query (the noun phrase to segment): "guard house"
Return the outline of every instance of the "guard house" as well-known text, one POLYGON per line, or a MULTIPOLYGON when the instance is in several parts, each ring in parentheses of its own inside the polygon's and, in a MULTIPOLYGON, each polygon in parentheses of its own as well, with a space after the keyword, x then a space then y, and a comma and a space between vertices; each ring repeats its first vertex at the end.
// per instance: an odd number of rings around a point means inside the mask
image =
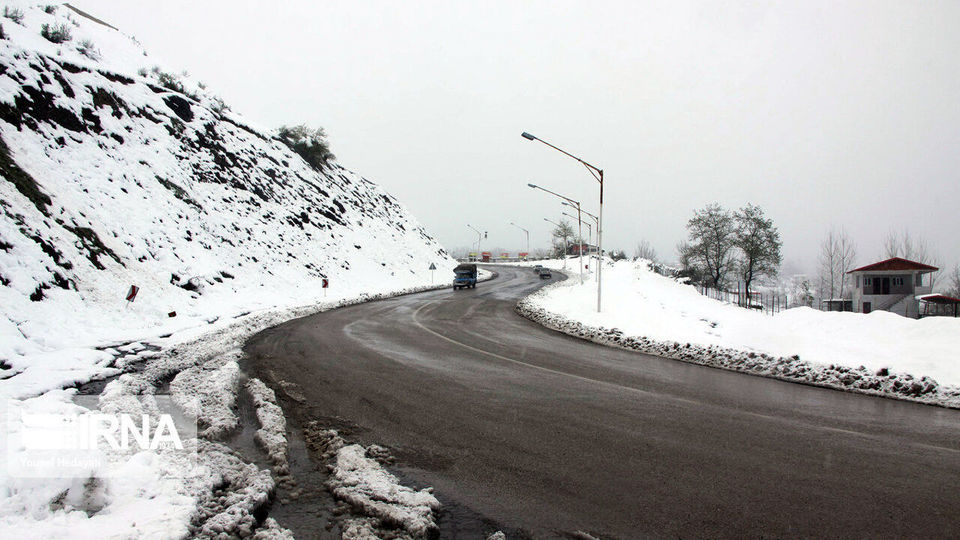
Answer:
POLYGON ((932 290, 932 281, 928 274, 938 271, 937 267, 896 257, 855 269, 849 272, 853 280, 853 307, 856 312, 867 313, 880 310, 891 312, 905 317, 918 318, 920 314, 918 296, 930 294, 932 290))

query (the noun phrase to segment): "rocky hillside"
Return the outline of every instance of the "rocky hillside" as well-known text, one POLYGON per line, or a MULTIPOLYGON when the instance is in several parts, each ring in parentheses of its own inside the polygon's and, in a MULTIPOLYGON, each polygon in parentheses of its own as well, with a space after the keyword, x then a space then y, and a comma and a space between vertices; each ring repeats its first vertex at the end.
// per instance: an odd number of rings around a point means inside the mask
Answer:
POLYGON ((449 271, 453 262, 401 204, 374 183, 332 162, 315 169, 270 132, 250 124, 194 79, 157 66, 135 41, 109 26, 63 5, 51 8, 9 2, 2 24, 4 39, 0 40, 0 360, 8 365, 18 357, 169 332, 264 307, 304 304, 323 295, 322 279, 329 279, 329 294, 337 296, 402 289, 431 283, 430 264, 449 271), (124 299, 133 284, 140 289, 134 303, 124 299))

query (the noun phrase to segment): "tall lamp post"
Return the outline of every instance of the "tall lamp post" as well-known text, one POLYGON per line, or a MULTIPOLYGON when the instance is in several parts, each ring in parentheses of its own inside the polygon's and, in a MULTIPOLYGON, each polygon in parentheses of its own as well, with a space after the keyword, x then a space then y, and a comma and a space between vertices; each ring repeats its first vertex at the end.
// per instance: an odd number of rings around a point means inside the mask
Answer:
MULTIPOLYGON (((597 216, 585 210, 581 209, 581 213, 584 214, 593 219, 595 226, 599 227, 599 220, 597 216)), ((572 208, 575 206, 567 202, 563 202, 562 204, 568 206, 572 208)), ((588 227, 588 231, 590 231, 590 225, 588 221, 587 223, 588 227)))
POLYGON ((478 234, 477 249, 477 255, 479 259, 481 254, 480 250, 481 238, 482 240, 483 233, 474 227, 469 224, 466 225, 478 234))
MULTIPOLYGON (((567 245, 566 236, 563 237, 564 242, 564 246, 563 269, 566 270, 566 259, 567 245)), ((546 221, 557 226, 558 228, 562 228, 561 224, 548 219, 544 217, 544 221, 546 221)), ((580 271, 582 272, 582 266, 580 271)), ((582 280, 582 273, 581 277, 582 280)))
POLYGON ((604 175, 603 170, 594 166, 571 154, 527 132, 523 132, 522 137, 531 141, 538 141, 562 153, 584 165, 591 174, 599 183, 600 188, 599 199, 598 238, 598 259, 599 261, 597 275, 598 279, 597 306, 597 312, 601 311, 602 271, 602 218, 603 196, 603 179, 604 175))
POLYGON ((526 248, 528 256, 529 256, 529 231, 526 229, 518 225, 511 221, 510 224, 520 229, 526 233, 526 248))
MULTIPOLYGON (((528 186, 534 189, 538 189, 560 198, 575 206, 578 210, 578 216, 580 215, 580 203, 574 200, 542 187, 529 183, 528 186)), ((578 227, 579 243, 578 249, 580 270, 580 284, 583 284, 583 270, 582 247, 582 227, 580 218, 578 217, 578 227)), ((566 249, 563 257, 566 259, 566 249)))

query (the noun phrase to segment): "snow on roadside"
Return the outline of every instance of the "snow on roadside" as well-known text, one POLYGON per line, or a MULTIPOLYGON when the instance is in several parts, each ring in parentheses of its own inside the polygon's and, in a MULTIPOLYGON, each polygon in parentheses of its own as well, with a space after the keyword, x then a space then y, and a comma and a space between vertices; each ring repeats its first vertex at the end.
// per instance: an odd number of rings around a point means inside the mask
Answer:
POLYGON ((398 526, 410 533, 419 536, 426 536, 437 527, 432 513, 440 508, 440 502, 427 490, 416 491, 408 487, 400 485, 396 477, 384 469, 374 460, 367 456, 367 449, 357 444, 342 447, 337 453, 336 465, 329 483, 334 496, 346 501, 366 514, 377 517, 388 526, 398 526))
POLYGON ((368 538, 380 529, 400 529, 415 537, 430 537, 437 532, 435 513, 440 509, 440 503, 432 494, 432 487, 417 491, 400 484, 396 477, 384 469, 376 459, 385 453, 385 449, 374 445, 366 448, 358 444, 347 444, 335 430, 319 429, 315 425, 307 427, 308 444, 321 459, 332 461, 329 466, 331 473, 327 486, 336 498, 346 502, 358 513, 366 517, 347 519, 342 526, 345 538, 368 538))
MULTIPOLYGON (((172 455, 143 452, 113 464, 113 470, 90 470, 89 483, 97 488, 93 491, 69 478, 47 478, 39 480, 0 476, 0 537, 15 537, 29 531, 36 536, 102 536, 104 532, 157 537, 196 535, 203 537, 257 534, 263 538, 287 538, 290 532, 268 520, 258 526, 252 515, 269 502, 276 485, 269 471, 245 462, 228 446, 201 438, 184 443, 195 445, 200 471, 191 470, 192 461, 172 455), (98 500, 92 511, 89 499, 98 500)), ((129 411, 138 404, 136 398, 157 394, 165 381, 186 370, 195 370, 194 376, 217 382, 218 391, 206 393, 207 399, 236 400, 236 396, 220 390, 233 387, 237 351, 252 334, 292 318, 382 298, 448 287, 444 284, 414 287, 388 293, 365 294, 290 308, 265 310, 230 321, 219 321, 206 328, 181 333, 154 342, 163 348, 146 360, 136 355, 117 359, 117 369, 138 369, 121 375, 106 385, 99 398, 102 412, 129 411)), ((77 390, 51 390, 39 396, 10 401, 16 408, 35 412, 64 412, 75 408, 71 401, 77 390)), ((269 419, 257 412, 261 427, 271 430, 270 445, 275 450, 285 446, 276 427, 281 418, 269 419)), ((5 438, 12 434, 0 430, 0 446, 6 447, 5 438)), ((213 403, 213 408, 222 412, 229 409, 213 403)), ((0 460, 9 459, 6 452, 0 452, 0 460)))
MULTIPOLYGON (((698 364, 837 389, 960 408, 960 365, 952 361, 960 347, 960 320, 945 318, 908 319, 882 312, 867 314, 821 312, 806 308, 791 309, 772 316, 730 305, 700 295, 694 288, 652 272, 645 263, 623 261, 604 267, 603 313, 596 313, 596 282, 591 280, 581 286, 573 278, 545 288, 519 302, 517 309, 524 316, 552 328, 593 341, 698 364)), ((556 269, 560 261, 547 261, 544 265, 556 269)))
POLYGON ((266 386, 262 381, 255 377, 247 381, 245 388, 252 398, 260 426, 255 435, 255 440, 266 452, 273 463, 277 474, 285 474, 289 473, 288 444, 286 437, 286 420, 283 412, 277 403, 274 391, 266 386))
MULTIPOLYGON (((184 370, 177 374, 170 384, 170 391, 175 403, 185 410, 193 408, 193 413, 202 428, 200 435, 209 439, 218 439, 238 427, 239 419, 235 412, 236 396, 240 378, 240 372, 238 363, 224 355, 199 366, 195 366, 184 370)), ((239 356, 239 351, 235 351, 231 356, 239 356)))

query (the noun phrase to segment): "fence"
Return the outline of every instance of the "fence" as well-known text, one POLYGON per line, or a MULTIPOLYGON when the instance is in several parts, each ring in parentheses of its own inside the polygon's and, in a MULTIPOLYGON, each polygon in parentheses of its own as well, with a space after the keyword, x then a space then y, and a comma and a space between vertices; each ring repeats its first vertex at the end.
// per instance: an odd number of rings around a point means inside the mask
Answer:
POLYGON ((733 291, 704 286, 696 286, 697 290, 703 295, 716 300, 735 305, 748 309, 754 309, 770 315, 776 314, 788 307, 786 295, 770 292, 751 292, 748 298, 740 283, 738 283, 738 289, 733 291))
MULTIPOLYGON (((726 290, 698 285, 694 285, 698 292, 703 295, 723 302, 732 304, 749 309, 754 309, 772 315, 788 308, 788 298, 786 294, 770 291, 751 292, 749 302, 747 299, 742 282, 737 282, 737 290, 726 290)), ((650 263, 649 268, 660 275, 676 279, 680 277, 681 272, 680 268, 668 266, 660 263, 650 263)))

